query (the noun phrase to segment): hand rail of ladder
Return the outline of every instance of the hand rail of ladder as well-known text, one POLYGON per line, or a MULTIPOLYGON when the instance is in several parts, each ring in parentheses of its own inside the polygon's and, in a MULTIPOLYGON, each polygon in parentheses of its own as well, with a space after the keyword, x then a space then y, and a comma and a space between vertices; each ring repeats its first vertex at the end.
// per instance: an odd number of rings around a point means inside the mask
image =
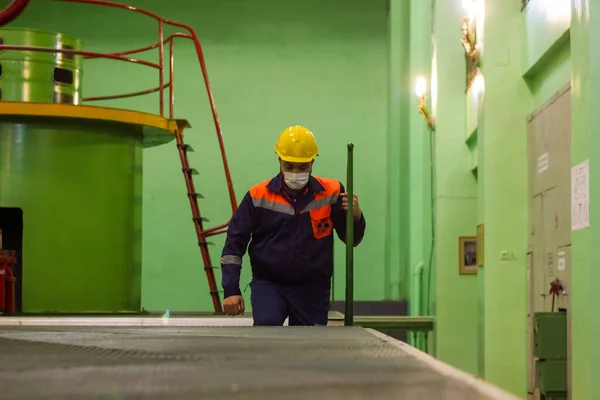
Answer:
MULTIPOLYGON (((206 65, 201 44, 193 28, 189 25, 165 19, 154 13, 140 8, 103 0, 53 0, 62 2, 91 4, 129 10, 150 17, 158 22, 158 42, 152 45, 120 53, 88 55, 88 59, 106 56, 116 56, 120 58, 124 55, 131 55, 158 48, 159 52, 158 60, 159 78, 159 87, 150 90, 127 95, 127 97, 134 97, 131 95, 138 95, 159 92, 159 114, 164 117, 164 97, 165 87, 169 87, 169 118, 174 118, 174 62, 174 51, 173 40, 178 37, 192 40, 194 43, 208 97, 210 104, 225 173, 231 205, 232 213, 237 209, 237 203, 225 150, 221 126, 211 88, 206 65), (165 84, 164 79, 164 63, 165 45, 168 41, 169 45, 169 73, 170 81, 165 84), (164 38, 164 29, 165 25, 176 27, 186 30, 188 34, 176 33, 164 38)), ((206 235, 224 230, 228 223, 205 230, 206 235)), ((94 100, 104 100, 121 98, 125 95, 105 96, 94 100)), ((88 102, 95 98, 87 98, 88 102)))

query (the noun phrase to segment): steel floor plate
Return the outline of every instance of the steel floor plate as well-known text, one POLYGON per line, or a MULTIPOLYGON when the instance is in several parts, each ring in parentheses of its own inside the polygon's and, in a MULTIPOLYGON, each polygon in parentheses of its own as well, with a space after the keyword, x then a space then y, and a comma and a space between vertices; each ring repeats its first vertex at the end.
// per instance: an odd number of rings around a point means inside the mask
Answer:
POLYGON ((18 326, 0 328, 0 396, 3 400, 16 399, 182 399, 248 400, 263 399, 317 400, 402 399, 430 399, 485 400, 511 398, 486 394, 464 381, 440 372, 417 358, 409 351, 365 329, 340 327, 314 328, 290 327, 263 328, 243 327, 65 327, 18 326))

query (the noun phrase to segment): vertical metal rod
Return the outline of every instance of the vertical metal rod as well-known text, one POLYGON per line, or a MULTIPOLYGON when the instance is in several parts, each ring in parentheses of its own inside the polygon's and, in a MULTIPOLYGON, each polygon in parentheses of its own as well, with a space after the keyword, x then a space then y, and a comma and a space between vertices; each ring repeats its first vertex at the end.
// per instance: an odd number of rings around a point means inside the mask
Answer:
POLYGON ((353 143, 348 143, 347 147, 348 151, 347 156, 347 178, 346 191, 348 198, 348 204, 346 228, 346 284, 345 303, 344 326, 352 326, 354 323, 354 269, 353 262, 354 238, 353 197, 354 199, 353 186, 353 143))
POLYGON ((169 102, 169 118, 174 119, 174 38, 170 38, 169 43, 169 102))
POLYGON ((164 30, 163 21, 159 19, 159 81, 159 88, 160 86, 159 95, 159 102, 160 116, 164 116, 164 55, 164 30))

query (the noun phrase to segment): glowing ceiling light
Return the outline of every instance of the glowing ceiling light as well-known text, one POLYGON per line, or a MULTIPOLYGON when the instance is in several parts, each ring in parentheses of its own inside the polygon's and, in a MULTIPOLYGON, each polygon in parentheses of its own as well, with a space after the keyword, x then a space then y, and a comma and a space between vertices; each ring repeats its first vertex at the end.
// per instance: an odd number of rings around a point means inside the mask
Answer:
POLYGON ((421 97, 425 96, 427 89, 427 83, 425 78, 421 76, 420 75, 417 79, 415 87, 415 92, 417 96, 417 97, 421 98, 421 97))

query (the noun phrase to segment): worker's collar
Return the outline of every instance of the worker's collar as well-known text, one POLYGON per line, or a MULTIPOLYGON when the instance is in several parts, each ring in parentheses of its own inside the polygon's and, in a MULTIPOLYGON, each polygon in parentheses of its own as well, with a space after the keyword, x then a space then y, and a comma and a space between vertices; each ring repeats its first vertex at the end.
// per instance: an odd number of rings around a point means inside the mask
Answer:
MULTIPOLYGON (((280 172, 278 175, 271 180, 267 186, 268 189, 274 192, 279 193, 283 193, 284 185, 284 181, 283 176, 280 172)), ((306 187, 308 191, 313 193, 317 193, 325 191, 325 189, 319 181, 311 175, 309 178, 309 181, 306 187)))

